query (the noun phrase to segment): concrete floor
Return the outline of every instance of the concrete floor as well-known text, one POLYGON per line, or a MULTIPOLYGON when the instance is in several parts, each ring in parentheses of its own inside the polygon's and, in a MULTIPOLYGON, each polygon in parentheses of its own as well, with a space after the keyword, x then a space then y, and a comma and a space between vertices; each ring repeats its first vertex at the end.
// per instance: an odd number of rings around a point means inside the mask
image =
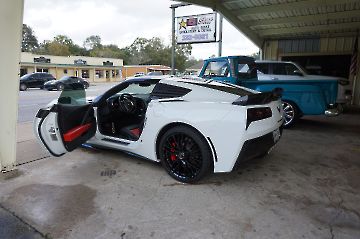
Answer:
POLYGON ((168 238, 345 238, 360 238, 360 112, 353 114, 345 114, 335 118, 314 117, 302 119, 296 128, 284 131, 283 137, 273 152, 264 158, 249 161, 233 173, 211 175, 197 185, 185 185, 178 183, 168 176, 160 165, 130 156, 121 152, 86 149, 79 149, 60 158, 50 157, 35 144, 31 135, 30 124, 23 124, 19 140, 18 157, 24 164, 19 166, 17 172, 4 174, 0 180, 0 238, 168 238), (36 162, 24 163, 39 158, 36 162))

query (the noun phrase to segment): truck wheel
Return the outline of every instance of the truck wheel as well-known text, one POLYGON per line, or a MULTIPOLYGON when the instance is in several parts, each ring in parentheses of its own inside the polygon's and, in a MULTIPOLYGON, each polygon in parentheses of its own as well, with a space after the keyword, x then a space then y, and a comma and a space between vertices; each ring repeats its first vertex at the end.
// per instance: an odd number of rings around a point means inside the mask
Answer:
POLYGON ((299 111, 295 103, 294 103, 290 101, 283 101, 282 104, 284 112, 284 125, 283 123, 284 128, 289 128, 293 126, 295 124, 299 117, 299 111))

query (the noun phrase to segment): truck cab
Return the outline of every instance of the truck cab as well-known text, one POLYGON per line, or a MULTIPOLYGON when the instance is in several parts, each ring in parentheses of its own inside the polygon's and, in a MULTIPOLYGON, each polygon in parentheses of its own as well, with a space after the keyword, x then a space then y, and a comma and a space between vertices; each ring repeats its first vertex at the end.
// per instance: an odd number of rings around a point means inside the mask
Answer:
POLYGON ((262 92, 271 91, 275 89, 281 89, 283 93, 282 98, 285 118, 284 127, 292 127, 300 117, 304 115, 320 115, 335 116, 340 113, 336 106, 338 87, 338 80, 334 79, 281 79, 273 80, 263 79, 258 77, 258 69, 253 58, 245 56, 230 56, 224 57, 210 58, 204 61, 204 64, 200 72, 199 77, 226 82, 242 86, 262 92))

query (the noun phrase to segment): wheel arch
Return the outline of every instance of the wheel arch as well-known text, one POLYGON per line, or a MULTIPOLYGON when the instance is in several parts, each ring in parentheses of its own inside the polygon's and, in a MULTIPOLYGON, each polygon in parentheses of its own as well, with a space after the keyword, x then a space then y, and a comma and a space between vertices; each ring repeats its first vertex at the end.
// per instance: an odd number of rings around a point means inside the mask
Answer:
POLYGON ((188 127, 196 131, 206 142, 209 150, 210 150, 212 157, 213 164, 213 168, 216 166, 214 165, 217 160, 217 155, 216 150, 210 138, 208 137, 207 137, 197 129, 189 124, 182 122, 173 122, 164 126, 159 132, 156 139, 155 150, 157 160, 159 157, 159 147, 160 141, 163 135, 169 130, 177 126, 183 126, 188 127))
POLYGON ((291 103, 297 108, 299 115, 303 115, 303 113, 300 107, 299 106, 299 105, 295 100, 284 97, 280 100, 291 103))

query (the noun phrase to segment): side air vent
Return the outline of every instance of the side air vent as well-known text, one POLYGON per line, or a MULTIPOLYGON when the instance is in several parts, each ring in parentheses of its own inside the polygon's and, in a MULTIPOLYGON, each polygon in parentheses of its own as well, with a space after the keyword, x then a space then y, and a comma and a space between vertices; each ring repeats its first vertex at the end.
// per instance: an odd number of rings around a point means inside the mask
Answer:
POLYGON ((151 97, 155 99, 174 98, 181 97, 185 95, 191 91, 190 89, 185 88, 171 85, 160 83, 158 83, 154 88, 151 94, 151 97))

